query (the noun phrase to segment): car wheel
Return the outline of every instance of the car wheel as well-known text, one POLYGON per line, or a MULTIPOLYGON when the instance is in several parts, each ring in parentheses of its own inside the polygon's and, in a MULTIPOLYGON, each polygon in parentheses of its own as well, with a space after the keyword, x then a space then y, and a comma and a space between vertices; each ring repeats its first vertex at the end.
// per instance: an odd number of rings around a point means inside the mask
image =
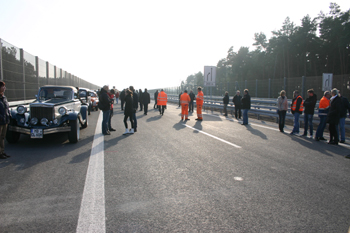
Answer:
MULTIPOLYGON (((86 113, 86 117, 85 122, 86 123, 82 124, 82 128, 87 128, 88 124, 88 117, 86 113)), ((89 115, 90 115, 90 114, 89 113, 89 115)))
POLYGON ((70 143, 77 143, 79 141, 80 135, 80 126, 78 118, 77 120, 74 120, 70 121, 71 130, 68 134, 68 138, 70 143))
MULTIPOLYGON (((14 143, 18 142, 18 141, 20 137, 20 133, 12 131, 9 131, 9 127, 8 126, 6 136, 6 140, 10 143, 14 143)), ((18 125, 13 121, 11 120, 10 124, 8 125, 14 126, 18 125)))

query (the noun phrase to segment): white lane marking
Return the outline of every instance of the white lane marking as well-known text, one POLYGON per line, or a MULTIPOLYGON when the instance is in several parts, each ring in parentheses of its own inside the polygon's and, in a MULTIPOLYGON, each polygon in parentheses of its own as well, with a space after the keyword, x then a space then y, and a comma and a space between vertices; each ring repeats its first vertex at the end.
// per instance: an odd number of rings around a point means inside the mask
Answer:
POLYGON ((234 180, 239 181, 243 181, 243 178, 241 177, 234 177, 234 180))
POLYGON ((193 127, 189 126, 185 124, 182 124, 185 126, 194 130, 199 131, 197 132, 202 133, 213 138, 223 142, 230 145, 235 147, 237 148, 241 148, 241 147, 235 144, 234 144, 222 139, 210 134, 203 131, 197 129, 193 127))
POLYGON ((104 177, 104 138, 101 127, 102 121, 102 110, 100 112, 97 123, 88 167, 87 172, 82 200, 80 210, 77 228, 77 232, 81 233, 92 232, 106 232, 105 219, 105 200, 104 177))

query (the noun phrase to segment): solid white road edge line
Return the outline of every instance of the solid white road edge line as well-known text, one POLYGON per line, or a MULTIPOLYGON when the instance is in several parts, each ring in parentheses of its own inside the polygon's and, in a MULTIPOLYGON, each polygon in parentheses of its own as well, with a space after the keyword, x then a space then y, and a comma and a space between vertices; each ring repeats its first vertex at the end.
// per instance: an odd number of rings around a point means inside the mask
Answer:
POLYGON ((235 147, 237 148, 241 148, 241 147, 235 144, 231 143, 227 141, 212 135, 203 131, 197 129, 193 127, 189 126, 185 124, 182 124, 185 126, 194 130, 199 131, 197 132, 202 133, 213 138, 223 142, 230 145, 235 147))
POLYGON ((104 138, 101 127, 102 121, 102 110, 100 112, 97 123, 88 167, 87 172, 84 189, 80 210, 77 228, 77 232, 81 233, 92 232, 106 232, 105 219, 105 203, 104 170, 104 138))

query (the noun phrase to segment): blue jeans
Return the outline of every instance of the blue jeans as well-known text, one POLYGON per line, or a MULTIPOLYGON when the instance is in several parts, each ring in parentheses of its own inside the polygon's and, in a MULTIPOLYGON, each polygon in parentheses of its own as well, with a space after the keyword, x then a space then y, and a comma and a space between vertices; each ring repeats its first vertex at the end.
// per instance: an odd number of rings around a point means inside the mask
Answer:
POLYGON ((287 111, 283 110, 278 112, 279 116, 279 129, 281 132, 284 131, 285 122, 286 112, 287 111))
MULTIPOLYGON (((345 141, 345 118, 340 118, 339 125, 339 130, 336 131, 340 131, 340 134, 341 141, 345 141)), ((338 133, 339 135, 339 132, 337 132, 338 133)))
POLYGON ((305 114, 304 117, 304 135, 306 135, 308 130, 308 126, 310 126, 310 136, 314 135, 313 134, 313 115, 311 114, 305 114))
POLYGON ((327 116, 320 116, 320 123, 317 129, 316 134, 316 138, 320 138, 323 137, 323 133, 326 126, 326 124, 327 116))
POLYGON ((295 112, 293 115, 294 117, 293 121, 294 119, 294 126, 292 132, 292 133, 296 133, 299 134, 299 121, 300 113, 295 112))
POLYGON ((248 124, 248 113, 249 109, 243 109, 243 124, 248 124))
POLYGON ((108 130, 108 123, 110 115, 110 110, 105 110, 107 111, 103 111, 103 115, 102 128, 102 133, 105 134, 108 130))

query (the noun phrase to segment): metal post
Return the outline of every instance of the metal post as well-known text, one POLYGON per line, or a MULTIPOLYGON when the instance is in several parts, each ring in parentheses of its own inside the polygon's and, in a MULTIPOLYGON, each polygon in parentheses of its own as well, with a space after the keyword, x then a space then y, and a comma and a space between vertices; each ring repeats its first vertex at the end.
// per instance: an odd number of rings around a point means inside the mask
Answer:
POLYGON ((48 86, 49 83, 49 62, 46 62, 46 80, 48 86))
POLYGON ((271 80, 269 77, 268 84, 268 98, 271 98, 271 93, 270 95, 271 91, 271 80))
POLYGON ((305 94, 305 76, 302 76, 302 89, 301 96, 304 98, 305 97, 304 92, 305 94))
POLYGON ((22 68, 23 82, 23 95, 25 101, 26 99, 26 90, 25 75, 25 68, 24 57, 24 53, 23 49, 20 49, 20 60, 22 68))
POLYGON ((57 69, 55 65, 54 68, 54 77, 55 83, 54 81, 55 85, 57 85, 57 70, 55 69, 57 69))
POLYGON ((284 89, 287 93, 287 79, 288 78, 284 77, 284 89))

